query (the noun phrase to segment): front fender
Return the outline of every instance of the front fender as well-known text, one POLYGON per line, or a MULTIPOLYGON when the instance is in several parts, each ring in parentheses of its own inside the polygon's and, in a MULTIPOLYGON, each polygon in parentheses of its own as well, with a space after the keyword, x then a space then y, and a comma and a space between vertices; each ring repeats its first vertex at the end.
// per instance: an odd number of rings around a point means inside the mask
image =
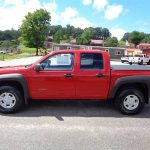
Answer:
POLYGON ((29 103, 28 102, 29 96, 29 92, 26 80, 23 75, 19 74, 2 74, 4 75, 0 75, 0 83, 1 81, 4 82, 16 82, 20 84, 23 90, 24 94, 25 104, 29 103))

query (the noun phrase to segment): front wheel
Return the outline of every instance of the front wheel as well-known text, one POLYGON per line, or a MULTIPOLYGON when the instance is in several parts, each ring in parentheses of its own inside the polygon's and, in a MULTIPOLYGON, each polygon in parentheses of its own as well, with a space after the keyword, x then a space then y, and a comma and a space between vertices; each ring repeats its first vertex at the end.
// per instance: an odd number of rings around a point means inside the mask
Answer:
POLYGON ((143 94, 141 93, 142 92, 134 88, 127 88, 129 89, 124 89, 119 92, 116 98, 115 103, 116 107, 124 114, 130 115, 134 115, 138 113, 143 109, 145 101, 143 94))
POLYGON ((0 87, 0 112, 5 113, 11 113, 15 112, 20 109, 23 104, 23 99, 19 91, 15 88, 11 86, 4 86, 0 87))
POLYGON ((130 65, 132 65, 132 62, 129 62, 130 65))

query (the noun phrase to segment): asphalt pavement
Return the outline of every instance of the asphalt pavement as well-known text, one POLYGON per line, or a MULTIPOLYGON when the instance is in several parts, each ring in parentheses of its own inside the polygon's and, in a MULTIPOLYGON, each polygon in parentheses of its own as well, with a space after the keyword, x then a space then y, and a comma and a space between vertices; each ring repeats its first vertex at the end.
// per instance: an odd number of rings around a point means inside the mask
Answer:
POLYGON ((3 115, 5 114, 0 114, 0 149, 3 150, 45 150, 131 150, 150 150, 150 105, 146 105, 143 111, 138 115, 133 116, 129 116, 123 115, 115 109, 113 103, 109 102, 95 101, 78 101, 72 100, 64 101, 60 101, 33 101, 26 107, 19 112, 15 114, 3 115))

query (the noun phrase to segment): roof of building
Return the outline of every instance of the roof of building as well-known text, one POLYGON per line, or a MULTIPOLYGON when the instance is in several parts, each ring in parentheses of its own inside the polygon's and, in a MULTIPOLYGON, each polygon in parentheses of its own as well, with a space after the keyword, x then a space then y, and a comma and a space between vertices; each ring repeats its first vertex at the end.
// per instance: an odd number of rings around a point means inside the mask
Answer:
POLYGON ((98 44, 96 45, 100 44, 103 44, 103 40, 99 40, 91 39, 91 44, 98 44))
POLYGON ((85 47, 86 49, 86 47, 90 47, 100 49, 112 49, 117 50, 115 49, 119 50, 117 49, 124 50, 125 50, 125 48, 119 47, 112 47, 98 46, 84 45, 72 45, 67 43, 65 44, 53 44, 53 47, 58 46, 66 46, 75 47, 79 47, 78 49, 80 49, 80 47, 85 47))
POLYGON ((140 52, 142 51, 140 49, 132 48, 126 48, 126 51, 131 52, 135 51, 140 52))
POLYGON ((140 43, 138 47, 140 48, 138 49, 145 50, 150 50, 150 43, 142 43, 141 44, 140 43))
POLYGON ((76 44, 76 39, 72 39, 72 41, 71 39, 69 43, 72 44, 76 44))
POLYGON ((140 44, 138 45, 140 46, 150 46, 150 43, 142 43, 140 44))

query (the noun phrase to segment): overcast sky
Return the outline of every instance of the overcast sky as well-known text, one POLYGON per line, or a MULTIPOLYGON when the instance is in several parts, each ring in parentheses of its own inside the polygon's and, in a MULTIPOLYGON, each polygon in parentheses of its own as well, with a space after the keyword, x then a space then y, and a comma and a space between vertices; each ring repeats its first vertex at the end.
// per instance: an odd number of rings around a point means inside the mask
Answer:
POLYGON ((121 38, 125 32, 131 32, 135 30, 144 32, 146 33, 150 33, 150 17, 149 13, 150 5, 150 0, 0 0, 0 30, 4 30, 13 28, 18 29, 24 17, 28 12, 32 12, 38 9, 43 8, 51 13, 51 25, 60 25, 65 26, 66 24, 70 24, 76 27, 84 28, 92 26, 93 27, 105 27, 109 29, 113 36, 121 38))

